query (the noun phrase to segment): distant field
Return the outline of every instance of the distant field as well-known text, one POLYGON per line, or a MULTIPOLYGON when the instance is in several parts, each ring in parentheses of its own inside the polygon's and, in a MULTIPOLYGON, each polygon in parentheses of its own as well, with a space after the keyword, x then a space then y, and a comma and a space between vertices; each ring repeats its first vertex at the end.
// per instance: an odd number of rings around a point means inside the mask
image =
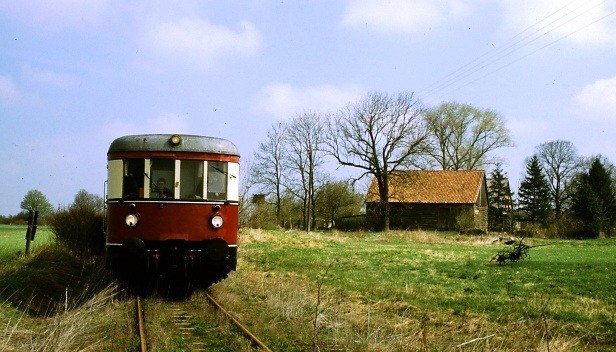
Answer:
MULTIPOLYGON (((23 225, 0 225, 0 263, 1 263, 25 251, 25 237, 27 226, 23 225)), ((46 226, 38 226, 35 239, 31 244, 31 248, 32 250, 42 245, 50 242, 54 239, 50 229, 46 226)))
POLYGON ((505 245, 491 242, 494 238, 463 237, 450 233, 407 232, 373 233, 313 233, 247 230, 242 233, 238 271, 212 289, 220 295, 228 295, 227 302, 270 337, 274 347, 281 350, 306 350, 315 340, 320 350, 350 350, 373 351, 425 350, 436 351, 457 349, 470 350, 526 351, 613 351, 616 346, 616 240, 527 240, 531 244, 548 244, 530 250, 530 258, 501 267, 488 261, 505 245))

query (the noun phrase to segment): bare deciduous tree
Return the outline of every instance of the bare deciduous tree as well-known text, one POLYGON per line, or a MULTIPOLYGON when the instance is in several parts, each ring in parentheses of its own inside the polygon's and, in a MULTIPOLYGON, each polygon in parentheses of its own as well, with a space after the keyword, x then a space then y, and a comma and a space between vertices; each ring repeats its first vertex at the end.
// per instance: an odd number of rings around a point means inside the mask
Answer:
POLYGON ((259 143, 258 149, 254 157, 254 162, 250 170, 250 179, 254 184, 259 185, 264 192, 274 195, 277 221, 280 222, 281 212, 281 203, 285 170, 284 162, 287 155, 287 148, 285 136, 286 131, 286 127, 284 123, 278 122, 271 127, 267 134, 266 140, 259 143))
POLYGON ((414 99, 412 94, 402 93, 396 97, 392 97, 385 94, 371 93, 363 100, 348 107, 330 118, 329 125, 329 133, 327 141, 328 151, 337 161, 341 165, 360 169, 364 172, 358 179, 367 175, 372 175, 378 184, 381 226, 384 231, 389 230, 389 221, 390 209, 388 201, 390 176, 395 170, 409 166, 413 158, 425 150, 427 138, 427 133, 422 117, 418 102, 414 99))
POLYGON ((300 181, 294 184, 299 184, 300 188, 288 187, 297 197, 301 199, 303 206, 303 217, 305 229, 310 231, 315 220, 315 214, 316 192, 318 177, 318 169, 322 164, 323 160, 324 126, 320 117, 316 114, 311 112, 307 112, 299 115, 291 121, 287 127, 287 140, 289 151, 289 168, 300 181))
POLYGON ((490 158, 489 153, 499 148, 513 145, 511 138, 501 115, 492 110, 482 110, 470 105, 451 102, 445 103, 435 109, 428 110, 425 115, 428 128, 431 136, 430 149, 428 156, 428 163, 437 165, 444 170, 471 170, 493 164, 497 161, 490 158))
POLYGON ((575 146, 569 141, 555 140, 540 145, 535 149, 540 162, 542 165, 547 177, 554 206, 556 220, 559 220, 567 201, 571 198, 573 189, 573 178, 580 171, 581 160, 577 153, 575 146))

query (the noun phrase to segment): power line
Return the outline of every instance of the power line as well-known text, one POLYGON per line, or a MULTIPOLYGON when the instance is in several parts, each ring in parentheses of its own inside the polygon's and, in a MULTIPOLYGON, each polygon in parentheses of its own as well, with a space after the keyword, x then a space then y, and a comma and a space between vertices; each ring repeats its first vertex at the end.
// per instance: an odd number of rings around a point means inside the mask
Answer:
POLYGON ((478 81, 481 79, 486 77, 505 68, 514 64, 534 54, 539 51, 544 49, 570 36, 591 26, 605 19, 606 18, 616 14, 616 10, 596 20, 569 33, 562 36, 557 39, 542 46, 532 51, 525 55, 506 64, 501 66, 494 70, 487 73, 481 77, 475 80, 466 83, 459 87, 458 89, 462 88, 478 81))
POLYGON ((610 13, 590 23, 584 25, 533 51, 519 58, 515 59, 480 77, 469 82, 463 83, 466 81, 474 75, 503 60, 520 50, 527 47, 558 29, 586 14, 602 4, 602 2, 597 3, 581 12, 576 11, 592 2, 587 2, 575 7, 564 14, 517 40, 516 39, 533 28, 548 20, 561 12, 577 1, 571 1, 557 10, 531 25, 507 40, 505 45, 486 52, 473 60, 455 70, 427 88, 422 95, 427 96, 433 96, 448 90, 456 85, 462 83, 457 89, 464 87, 515 63, 531 55, 552 45, 557 42, 597 23, 613 15, 616 11, 610 13), (560 22, 563 18, 567 21, 560 22), (573 14, 573 18, 569 16, 573 14))
POLYGON ((460 71, 464 72, 467 67, 471 66, 471 69, 477 66, 476 61, 483 62, 483 58, 487 56, 491 57, 500 51, 505 49, 520 42, 520 40, 512 44, 507 44, 531 29, 532 28, 561 11, 573 3, 578 1, 573 0, 544 18, 527 27, 520 32, 519 32, 512 37, 505 41, 506 46, 503 48, 496 48, 489 50, 485 52, 481 55, 463 65, 441 79, 436 81, 436 83, 431 85, 426 88, 426 95, 433 91, 437 89, 444 83, 451 81, 450 77, 454 75, 454 79, 459 76, 460 71))

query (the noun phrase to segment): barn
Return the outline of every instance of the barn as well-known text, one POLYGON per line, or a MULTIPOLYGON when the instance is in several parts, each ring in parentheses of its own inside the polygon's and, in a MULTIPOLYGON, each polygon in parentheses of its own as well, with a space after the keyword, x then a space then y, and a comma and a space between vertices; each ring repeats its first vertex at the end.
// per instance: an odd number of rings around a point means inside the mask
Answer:
MULTIPOLYGON (((466 227, 487 231, 488 225, 488 202, 486 176, 484 170, 453 171, 449 170, 402 170, 391 173, 389 181, 390 228, 397 229, 454 230, 458 229, 458 221, 466 223, 466 227)), ((378 221, 379 198, 377 181, 373 179, 369 187, 366 198, 366 213, 370 221, 378 221)))

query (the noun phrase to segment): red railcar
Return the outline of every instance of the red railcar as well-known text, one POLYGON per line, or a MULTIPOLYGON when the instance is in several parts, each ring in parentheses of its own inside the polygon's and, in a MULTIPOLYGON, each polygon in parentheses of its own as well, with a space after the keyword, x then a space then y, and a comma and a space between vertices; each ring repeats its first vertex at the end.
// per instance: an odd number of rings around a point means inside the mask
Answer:
POLYGON ((110 267, 118 274, 142 279, 148 277, 179 279, 196 283, 206 287, 226 277, 229 272, 236 269, 239 189, 239 153, 234 144, 224 139, 200 136, 152 134, 120 137, 113 141, 108 152, 108 182, 106 198, 107 210, 107 256, 110 267))

